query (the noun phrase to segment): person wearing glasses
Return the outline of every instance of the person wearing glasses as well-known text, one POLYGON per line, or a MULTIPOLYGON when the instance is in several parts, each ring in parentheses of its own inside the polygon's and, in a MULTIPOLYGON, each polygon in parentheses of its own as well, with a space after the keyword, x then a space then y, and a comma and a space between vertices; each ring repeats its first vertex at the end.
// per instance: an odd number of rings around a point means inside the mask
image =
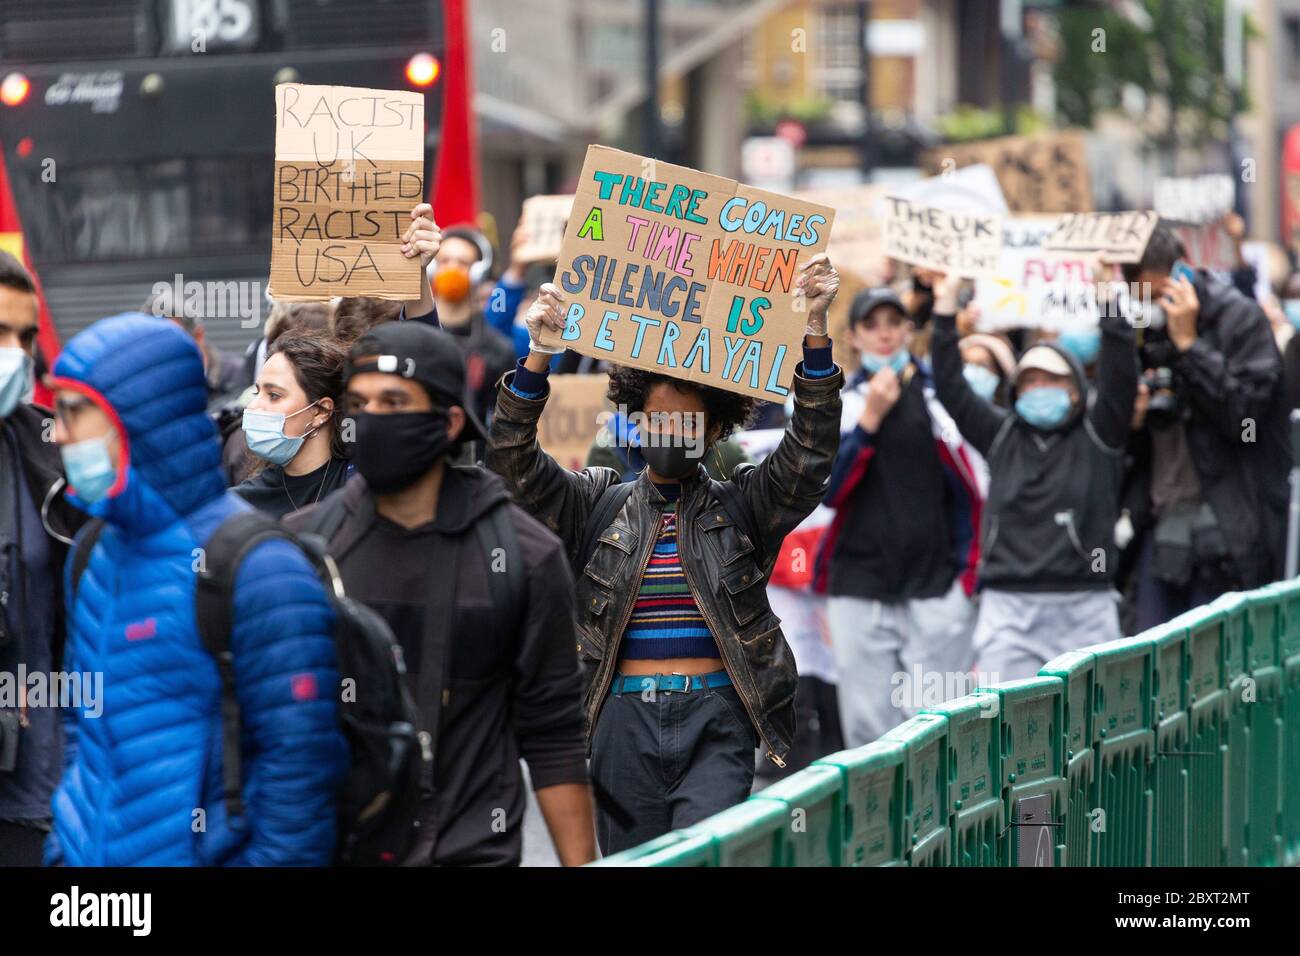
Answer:
POLYGON ((253 544, 235 570, 228 657, 218 661, 204 648, 195 614, 195 593, 202 573, 222 574, 207 553, 209 539, 224 520, 250 507, 225 487, 216 428, 206 412, 207 388, 200 351, 183 329, 164 319, 133 313, 99 321, 71 339, 55 364, 51 381, 57 398, 54 433, 69 484, 70 502, 97 519, 79 534, 67 572, 68 672, 101 675, 102 694, 93 709, 76 699, 66 705, 64 769, 52 803, 53 827, 45 862, 87 866, 324 865, 335 853, 336 795, 350 760, 338 719, 339 678, 332 607, 308 558, 285 539, 253 544), (239 801, 224 799, 221 665, 231 668, 242 730, 239 801))

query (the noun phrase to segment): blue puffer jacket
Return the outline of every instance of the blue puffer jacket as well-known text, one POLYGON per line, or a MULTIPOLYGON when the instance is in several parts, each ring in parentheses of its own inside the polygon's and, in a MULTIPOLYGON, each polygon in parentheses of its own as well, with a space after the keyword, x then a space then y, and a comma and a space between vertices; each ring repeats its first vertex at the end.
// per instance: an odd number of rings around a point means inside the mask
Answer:
POLYGON ((64 774, 53 803, 54 824, 46 859, 74 865, 317 865, 329 862, 335 842, 335 796, 348 762, 337 714, 338 679, 331 607, 306 558, 285 541, 257 545, 237 572, 232 645, 242 724, 244 816, 228 821, 222 796, 220 696, 216 663, 201 644, 194 617, 195 571, 202 547, 222 519, 249 506, 224 488, 216 430, 205 412, 207 398, 201 357, 191 338, 174 323, 138 313, 102 320, 72 339, 54 367, 57 388, 81 391, 109 415, 122 439, 118 482, 101 501, 87 506, 70 493, 71 501, 107 522, 69 608, 66 671, 102 674, 102 700, 68 711, 64 774))

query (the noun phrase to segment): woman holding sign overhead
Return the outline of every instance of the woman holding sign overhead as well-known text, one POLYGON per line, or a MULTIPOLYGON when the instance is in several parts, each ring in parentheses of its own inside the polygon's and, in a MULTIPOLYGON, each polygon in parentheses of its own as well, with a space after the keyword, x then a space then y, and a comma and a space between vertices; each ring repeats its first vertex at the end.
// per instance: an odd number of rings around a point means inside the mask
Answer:
POLYGON ((802 360, 794 377, 794 415, 778 448, 758 466, 741 465, 727 482, 711 480, 700 462, 709 449, 747 421, 754 399, 659 373, 618 366, 611 372, 610 399, 623 413, 637 418, 645 466, 634 481, 621 484, 617 470, 595 467, 569 472, 539 448, 535 432, 548 395, 547 372, 555 347, 543 344, 543 331, 564 328, 565 299, 558 287, 546 284, 527 315, 531 352, 502 383, 486 463, 509 482, 519 503, 561 536, 576 574, 580 637, 577 649, 587 680, 585 705, 592 774, 599 794, 598 835, 604 854, 629 848, 673 829, 691 825, 748 797, 754 780, 754 747, 765 745, 773 762, 782 767, 794 733, 795 662, 767 599, 766 583, 785 535, 818 506, 837 448, 843 375, 832 361, 825 317, 840 280, 824 253, 803 264, 796 281, 796 305, 808 308, 802 360))

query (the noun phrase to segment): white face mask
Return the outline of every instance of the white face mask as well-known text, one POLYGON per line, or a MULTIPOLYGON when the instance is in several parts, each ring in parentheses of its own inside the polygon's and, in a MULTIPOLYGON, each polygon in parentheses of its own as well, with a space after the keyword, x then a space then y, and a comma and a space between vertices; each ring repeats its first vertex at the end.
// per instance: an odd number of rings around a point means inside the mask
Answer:
POLYGON ((0 418, 7 417, 30 392, 33 384, 33 360, 26 350, 15 348, 0 348, 0 418))

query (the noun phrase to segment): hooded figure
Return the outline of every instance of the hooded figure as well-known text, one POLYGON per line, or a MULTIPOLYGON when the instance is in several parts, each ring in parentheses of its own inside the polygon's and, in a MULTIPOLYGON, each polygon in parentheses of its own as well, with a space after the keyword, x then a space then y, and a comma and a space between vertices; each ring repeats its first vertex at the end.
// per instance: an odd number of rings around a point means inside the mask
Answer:
POLYGON ((112 476, 89 480, 104 469, 74 467, 84 484, 83 498, 70 479, 69 500, 105 523, 78 582, 65 570, 68 617, 67 672, 95 678, 96 691, 65 709, 65 769, 53 802, 54 825, 46 860, 74 865, 321 865, 334 855, 335 793, 349 761, 337 718, 333 613, 310 563, 287 541, 263 542, 247 554, 236 576, 231 644, 243 736, 243 817, 228 820, 222 791, 221 696, 216 662, 201 643, 195 620, 195 590, 207 540, 223 519, 250 507, 225 489, 215 428, 206 413, 207 389, 201 356, 192 339, 172 322, 139 314, 124 314, 96 323, 72 339, 53 368, 59 411, 58 438, 66 464, 91 444, 84 433, 87 401, 111 423, 102 441, 117 451, 112 476))
POLYGON ((1090 388, 1079 359, 1055 343, 1043 343, 1028 349, 1016 367, 1010 397, 1015 411, 998 407, 979 398, 964 378, 953 317, 936 315, 933 354, 937 393, 962 434, 987 460, 991 482, 983 516, 979 583, 983 593, 975 637, 977 671, 1005 681, 1035 675, 1043 663, 1067 649, 1121 637, 1112 586, 1118 562, 1114 540, 1125 446, 1130 430, 1138 378, 1133 329, 1114 309, 1100 320, 1102 338, 1095 387, 1090 388))

